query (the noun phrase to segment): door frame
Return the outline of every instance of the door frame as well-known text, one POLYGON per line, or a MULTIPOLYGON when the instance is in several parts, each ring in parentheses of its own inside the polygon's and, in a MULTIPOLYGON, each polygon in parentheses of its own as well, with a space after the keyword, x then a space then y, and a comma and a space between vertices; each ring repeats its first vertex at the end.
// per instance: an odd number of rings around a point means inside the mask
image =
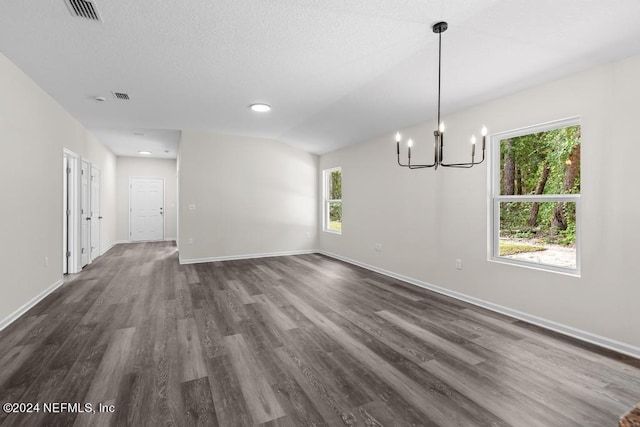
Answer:
POLYGON ((101 190, 101 171, 95 164, 91 163, 90 166, 90 209, 91 219, 91 229, 89 237, 90 241, 89 248, 90 246, 89 259, 90 263, 98 257, 102 255, 101 248, 101 190), (98 196, 95 201, 98 207, 98 212, 93 212, 94 194, 94 184, 96 177, 93 172, 97 172, 97 178, 98 196), (97 246, 95 256, 92 250, 94 237, 97 237, 97 246), (94 236, 94 224, 97 220, 97 236, 94 236))
MULTIPOLYGON (((62 239, 67 241, 67 250, 70 254, 67 260, 67 270, 68 274, 78 273, 81 269, 79 266, 80 261, 79 257, 80 235, 80 224, 79 211, 80 207, 79 186, 79 178, 80 156, 67 148, 63 148, 63 158, 68 158, 68 166, 70 170, 68 180, 67 195, 70 214, 68 220, 67 233, 66 237, 64 234, 65 228, 62 223, 62 239)), ((63 221, 65 221, 66 211, 63 205, 63 221)), ((63 260, 68 257, 63 253, 63 260)), ((64 251, 64 242, 61 249, 64 251)), ((64 192, 63 194, 63 202, 64 200, 64 192)))
POLYGON ((79 203, 79 211, 78 211, 80 226, 80 237, 79 241, 80 245, 80 249, 78 253, 79 264, 81 269, 91 264, 91 256, 90 252, 91 240, 91 214, 91 169, 92 165, 91 161, 83 157, 81 157, 79 164, 80 172, 78 177, 79 179, 79 203), (83 164, 87 164, 87 199, 86 201, 87 211, 85 215, 85 222, 83 225, 83 203, 84 205, 82 182, 83 178, 82 169, 83 164), (84 265, 82 259, 83 255, 82 250, 84 242, 83 241, 82 227, 86 224, 86 237, 87 263, 84 265))
POLYGON ((163 193, 162 206, 163 213, 162 215, 163 227, 162 239, 159 241, 164 241, 166 238, 166 196, 165 181, 164 177, 156 176, 129 176, 129 199, 128 214, 129 218, 128 223, 128 241, 132 243, 132 229, 131 225, 132 217, 132 181, 135 179, 160 179, 162 182, 163 193))

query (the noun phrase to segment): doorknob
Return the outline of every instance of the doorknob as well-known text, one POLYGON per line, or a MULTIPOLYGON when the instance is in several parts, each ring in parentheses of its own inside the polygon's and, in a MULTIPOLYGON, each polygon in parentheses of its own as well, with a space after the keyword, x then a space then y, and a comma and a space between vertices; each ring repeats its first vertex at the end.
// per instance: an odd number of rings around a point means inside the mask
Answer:
POLYGON ((87 217, 86 219, 87 221, 91 221, 91 217, 87 217))
POLYGON ((98 219, 100 219, 100 220, 104 218, 101 216, 99 216, 98 219))

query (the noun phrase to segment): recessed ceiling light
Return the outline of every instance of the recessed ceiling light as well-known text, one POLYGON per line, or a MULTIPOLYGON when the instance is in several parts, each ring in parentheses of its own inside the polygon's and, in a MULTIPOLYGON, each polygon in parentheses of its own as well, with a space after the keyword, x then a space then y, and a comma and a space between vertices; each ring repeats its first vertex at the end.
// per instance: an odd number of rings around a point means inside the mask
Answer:
POLYGON ((153 153, 152 152, 143 150, 139 151, 139 154, 145 155, 149 155, 153 153))
POLYGON ((257 104, 252 104, 250 107, 253 111, 258 112, 267 112, 271 110, 271 106, 267 104, 259 103, 255 103, 257 104))
POLYGON ((97 101, 102 102, 106 101, 106 98, 102 96, 98 96, 94 98, 97 101))

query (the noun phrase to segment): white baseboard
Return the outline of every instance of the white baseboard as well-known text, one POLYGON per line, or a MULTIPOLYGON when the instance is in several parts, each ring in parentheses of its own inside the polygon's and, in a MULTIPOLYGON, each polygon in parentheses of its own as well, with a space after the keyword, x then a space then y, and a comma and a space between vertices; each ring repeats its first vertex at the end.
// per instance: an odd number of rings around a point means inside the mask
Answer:
POLYGON ((100 256, 104 255, 107 252, 117 244, 120 242, 114 242, 109 245, 109 246, 105 248, 101 251, 100 256))
POLYGON ((471 304, 496 312, 566 335, 574 338, 636 358, 640 359, 640 347, 635 346, 601 336, 582 330, 533 315, 496 304, 474 297, 438 286, 413 278, 389 271, 354 260, 329 252, 321 250, 318 253, 400 280, 471 304))
POLYGON ((1 321, 0 322, 0 331, 8 326, 20 317, 39 302, 47 296, 54 291, 64 283, 63 279, 60 279, 25 304, 1 321))
POLYGON ((265 253, 255 254, 237 255, 205 258, 187 259, 183 259, 180 255, 179 259, 181 264, 192 264, 212 262, 222 261, 239 260, 256 258, 275 257, 282 256, 301 255, 306 254, 319 253, 319 250, 312 250, 290 251, 283 252, 265 253))
POLYGON ((114 242, 114 244, 112 246, 119 244, 138 243, 146 243, 162 241, 176 241, 176 238, 165 238, 167 239, 157 240, 141 241, 121 240, 114 242))

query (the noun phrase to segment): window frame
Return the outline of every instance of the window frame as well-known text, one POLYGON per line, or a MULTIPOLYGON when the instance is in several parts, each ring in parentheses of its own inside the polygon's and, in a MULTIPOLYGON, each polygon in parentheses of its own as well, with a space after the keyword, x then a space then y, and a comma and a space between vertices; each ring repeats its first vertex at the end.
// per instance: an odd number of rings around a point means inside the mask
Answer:
MULTIPOLYGON (((500 195, 500 142, 505 139, 517 137, 573 126, 582 126, 580 117, 577 116, 498 133, 491 135, 490 149, 491 149, 489 183, 489 261, 513 265, 581 277, 581 232, 582 228, 581 211, 581 194, 553 194, 531 195, 500 195), (576 229, 575 249, 576 253, 576 269, 538 263, 504 257, 499 255, 500 233, 500 204, 505 202, 564 202, 575 203, 576 217, 575 221, 576 229)), ((582 177, 582 161, 580 171, 582 177)))
MULTIPOLYGON (((344 199, 329 199, 329 191, 330 185, 329 181, 332 173, 338 171, 342 172, 342 168, 338 166, 338 167, 329 168, 323 170, 323 231, 329 233, 338 234, 342 234, 342 230, 334 230, 329 228, 330 216, 330 207, 332 203, 340 203, 341 208, 343 207, 342 200, 344 199)), ((343 219, 341 215, 341 224, 343 219)), ((343 212, 342 208, 341 210, 342 214, 343 212)))

